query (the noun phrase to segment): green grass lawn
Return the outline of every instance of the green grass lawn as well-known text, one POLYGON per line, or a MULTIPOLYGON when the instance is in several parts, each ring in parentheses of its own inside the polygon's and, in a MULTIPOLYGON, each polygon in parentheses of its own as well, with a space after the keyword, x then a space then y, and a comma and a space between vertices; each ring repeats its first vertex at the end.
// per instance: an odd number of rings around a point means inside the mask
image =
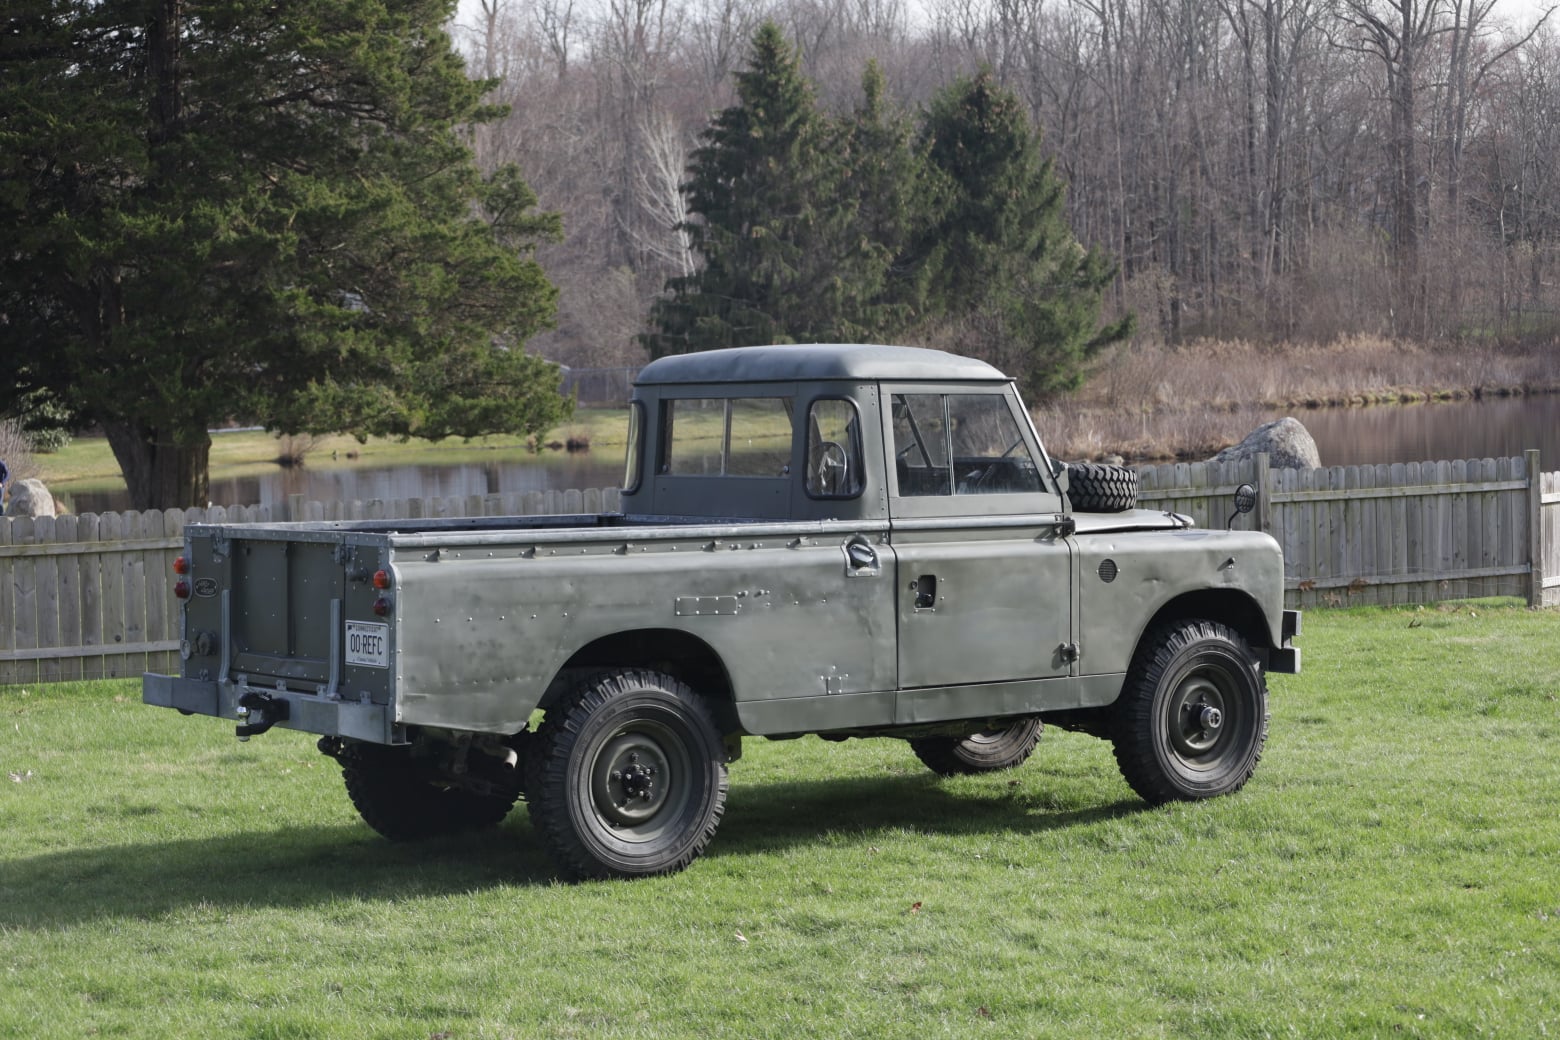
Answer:
POLYGON ((1313 612, 1305 618, 1305 673, 1272 678, 1272 732, 1262 767, 1238 796, 1148 810, 1121 781, 1106 743, 1049 731, 1030 763, 1012 773, 944 781, 931 776, 899 742, 750 741, 734 772, 727 817, 708 854, 680 876, 638 882, 558 883, 521 810, 496 832, 423 846, 388 845, 355 818, 335 768, 305 735, 278 730, 240 745, 224 723, 141 706, 133 681, 0 689, 0 1036, 336 1038, 673 1037, 1560 1037, 1560 614, 1485 603, 1416 611, 1313 612))

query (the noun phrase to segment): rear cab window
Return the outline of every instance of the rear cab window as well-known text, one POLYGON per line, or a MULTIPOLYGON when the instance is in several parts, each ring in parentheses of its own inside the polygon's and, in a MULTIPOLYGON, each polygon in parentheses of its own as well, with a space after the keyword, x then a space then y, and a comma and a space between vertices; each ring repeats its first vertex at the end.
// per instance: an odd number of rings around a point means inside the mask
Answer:
POLYGON ((792 397, 745 397, 741 398, 672 398, 664 401, 662 474, 675 476, 782 477, 789 474, 792 442, 792 397))

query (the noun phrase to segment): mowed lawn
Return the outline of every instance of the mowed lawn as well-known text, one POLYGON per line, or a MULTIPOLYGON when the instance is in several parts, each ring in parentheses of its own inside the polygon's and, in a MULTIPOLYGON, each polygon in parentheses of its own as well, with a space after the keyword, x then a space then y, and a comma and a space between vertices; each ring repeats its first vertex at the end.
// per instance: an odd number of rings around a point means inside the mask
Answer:
POLYGON ((1560 1037, 1560 614, 1481 602, 1412 611, 1311 612, 1305 618, 1303 675, 1273 677, 1271 738, 1261 768, 1243 793, 1206 803, 1147 809, 1120 779, 1107 743, 1049 731, 1031 762, 1013 773, 954 780, 933 778, 898 741, 748 743, 733 776, 727 816, 708 854, 682 875, 633 883, 559 883, 521 810, 495 832, 425 846, 389 845, 356 819, 334 766, 305 735, 278 730, 240 745, 225 723, 141 706, 134 681, 0 689, 0 1037, 493 1038, 516 1037, 1560 1037))

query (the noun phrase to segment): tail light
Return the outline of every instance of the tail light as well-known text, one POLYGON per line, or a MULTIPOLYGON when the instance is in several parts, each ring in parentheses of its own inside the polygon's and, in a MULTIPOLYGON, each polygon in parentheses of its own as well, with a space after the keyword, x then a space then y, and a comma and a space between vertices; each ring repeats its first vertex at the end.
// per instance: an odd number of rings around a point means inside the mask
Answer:
POLYGON ((179 600, 187 600, 191 594, 191 583, 185 578, 190 572, 190 563, 187 557, 180 555, 173 560, 172 568, 175 574, 180 576, 173 586, 173 593, 179 600))

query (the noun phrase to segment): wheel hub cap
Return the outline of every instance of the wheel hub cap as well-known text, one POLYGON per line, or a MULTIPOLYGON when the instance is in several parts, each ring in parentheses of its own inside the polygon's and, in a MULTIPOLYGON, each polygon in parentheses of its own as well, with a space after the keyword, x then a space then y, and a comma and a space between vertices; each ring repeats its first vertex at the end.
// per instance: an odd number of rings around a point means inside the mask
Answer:
POLYGON ((636 825, 649 820, 664 806, 668 789, 665 754, 657 743, 645 734, 630 733, 619 736, 609 743, 599 758, 593 785, 593 797, 598 810, 607 821, 615 825, 636 825))
POLYGON ((1169 739, 1175 751, 1184 758, 1195 759, 1208 755, 1215 750, 1224 732, 1223 727, 1226 721, 1224 692, 1218 684, 1206 675, 1194 674, 1186 679, 1178 689, 1174 702, 1174 710, 1169 722, 1169 739))

